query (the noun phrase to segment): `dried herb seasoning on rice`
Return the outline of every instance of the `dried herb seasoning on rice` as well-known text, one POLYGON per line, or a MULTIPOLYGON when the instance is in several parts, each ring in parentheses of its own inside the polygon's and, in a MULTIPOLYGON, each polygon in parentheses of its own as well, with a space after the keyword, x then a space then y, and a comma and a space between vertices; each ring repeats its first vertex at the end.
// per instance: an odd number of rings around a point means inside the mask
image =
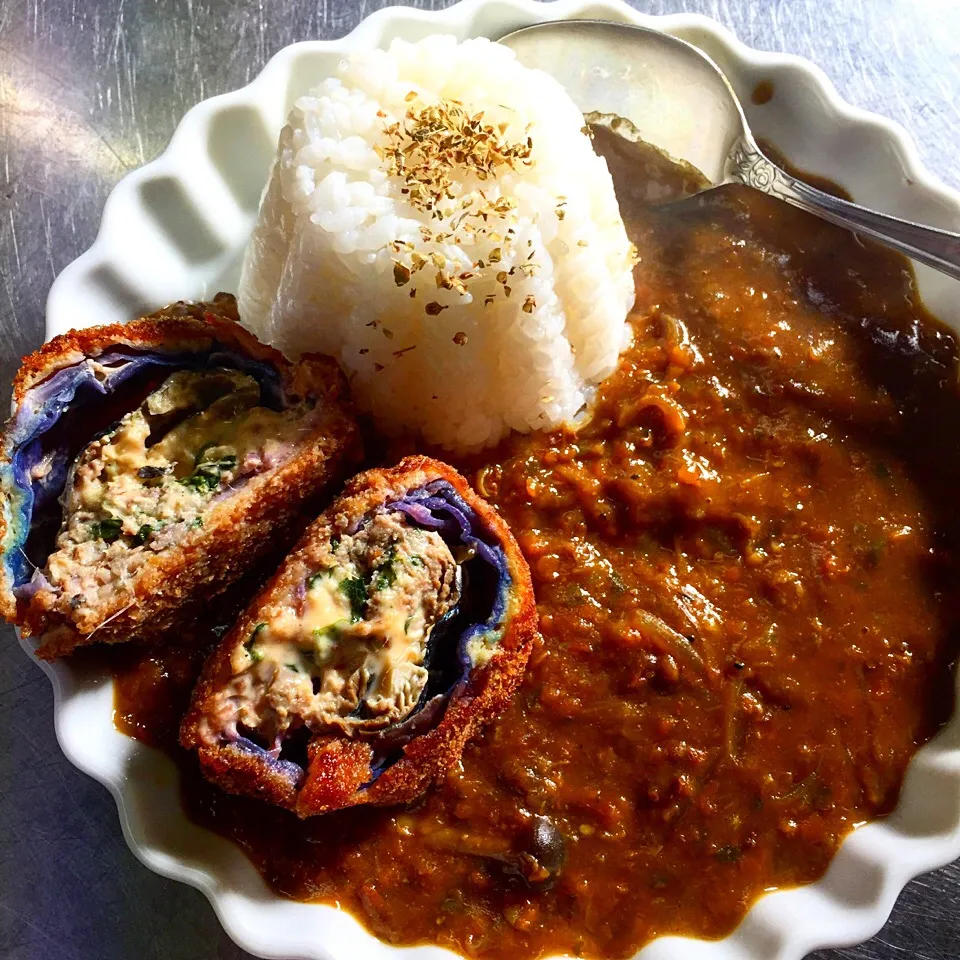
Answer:
POLYGON ((510 50, 488 41, 434 36, 414 44, 396 40, 388 50, 358 52, 342 63, 337 76, 299 99, 282 134, 275 168, 246 257, 240 293, 241 315, 252 330, 292 355, 318 350, 337 357, 349 378, 355 399, 389 432, 412 431, 451 450, 471 450, 494 442, 511 430, 525 431, 575 420, 590 402, 596 384, 612 371, 628 338, 625 318, 633 297, 633 250, 624 229, 606 162, 595 153, 579 110, 553 78, 518 64, 510 50))

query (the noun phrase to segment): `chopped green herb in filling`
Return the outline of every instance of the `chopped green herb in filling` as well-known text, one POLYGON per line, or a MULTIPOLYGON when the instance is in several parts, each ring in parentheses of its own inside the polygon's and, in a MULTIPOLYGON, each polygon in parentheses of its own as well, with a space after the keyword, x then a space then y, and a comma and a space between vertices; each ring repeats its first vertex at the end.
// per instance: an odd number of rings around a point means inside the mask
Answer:
POLYGON ((356 622, 363 618, 368 598, 368 588, 364 578, 358 575, 358 577, 348 578, 340 582, 339 588, 347 598, 350 604, 352 620, 356 622))
POLYGON ((220 485, 223 473, 233 469, 236 465, 237 459, 235 455, 227 455, 217 460, 201 462, 196 468, 192 474, 181 479, 180 483, 200 493, 207 493, 213 491, 220 485))
POLYGON ((374 591, 377 592, 387 587, 392 586, 396 579, 396 571, 395 567, 396 559, 396 545, 391 545, 388 553, 385 559, 377 569, 373 587, 374 591))
POLYGON ((324 627, 314 629, 312 632, 313 637, 318 640, 330 639, 335 640, 340 636, 349 625, 351 621, 343 619, 330 624, 324 627))
POLYGON ((146 544, 152 535, 154 528, 151 524, 143 524, 140 527, 136 535, 134 535, 133 540, 134 545, 142 545, 146 544))
POLYGON ((260 622, 254 626, 248 639, 243 645, 255 663, 263 660, 263 653, 255 645, 258 636, 268 625, 264 622, 260 622))
POLYGON ((90 527, 93 538, 111 543, 117 540, 121 534, 122 522, 119 518, 108 518, 92 523, 90 527))

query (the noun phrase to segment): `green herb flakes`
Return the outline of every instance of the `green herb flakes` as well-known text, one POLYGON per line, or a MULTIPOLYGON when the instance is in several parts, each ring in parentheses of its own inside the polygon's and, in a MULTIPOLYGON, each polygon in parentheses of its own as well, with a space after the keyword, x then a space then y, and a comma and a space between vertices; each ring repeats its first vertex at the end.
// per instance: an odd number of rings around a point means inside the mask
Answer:
POLYGON ((108 517, 100 521, 92 523, 90 529, 93 538, 111 543, 117 540, 121 534, 122 522, 119 518, 108 517))
POLYGON ((249 637, 244 646, 251 657, 254 663, 260 662, 264 656, 262 652, 255 645, 258 636, 268 625, 264 622, 260 622, 254 626, 249 637))
MULTIPOLYGON (((193 473, 179 481, 183 485, 188 487, 199 493, 210 493, 219 486, 222 479, 222 474, 236 467, 237 459, 235 455, 227 455, 216 460, 198 462, 196 468, 193 473)), ((202 450, 197 459, 202 455, 202 450)))
POLYGON ((198 468, 194 473, 180 480, 181 484, 199 493, 209 493, 218 487, 220 482, 220 478, 218 474, 209 473, 198 468))
POLYGON ((324 627, 316 628, 312 631, 312 635, 316 640, 331 639, 336 640, 351 622, 342 618, 324 627))
POLYGON ((368 587, 363 577, 354 577, 345 579, 339 583, 339 588, 347 598, 350 604, 352 618, 354 622, 362 620, 368 599, 368 587))
POLYGON ((149 524, 142 524, 139 529, 132 539, 134 545, 139 546, 146 544, 153 534, 154 527, 149 524))
POLYGON ((373 585, 374 592, 379 592, 387 587, 392 586, 396 578, 396 571, 395 567, 396 559, 396 545, 391 545, 387 555, 382 563, 377 569, 373 585))

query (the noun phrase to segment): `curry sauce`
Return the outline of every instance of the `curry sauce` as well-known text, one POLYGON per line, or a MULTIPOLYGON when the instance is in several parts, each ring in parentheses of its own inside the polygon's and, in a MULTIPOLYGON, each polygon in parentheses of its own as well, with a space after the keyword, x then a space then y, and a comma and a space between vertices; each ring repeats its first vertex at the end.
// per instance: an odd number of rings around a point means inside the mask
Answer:
POLYGON ((960 446, 950 432, 960 421, 956 338, 923 310, 906 260, 756 192, 733 186, 668 207, 647 206, 647 197, 684 196, 692 177, 654 153, 641 155, 599 132, 633 241, 640 251, 632 344, 599 392, 592 420, 580 430, 515 436, 485 456, 457 464, 509 522, 533 570, 542 636, 512 707, 465 751, 462 765, 412 809, 353 810, 301 822, 290 813, 218 792, 176 747, 176 730, 205 650, 117 653, 117 724, 123 731, 171 752, 183 770, 184 804, 192 819, 238 842, 273 888, 286 896, 340 904, 387 942, 434 942, 471 956, 519 959, 556 953, 625 958, 660 933, 725 936, 763 890, 808 882, 823 874, 845 833, 894 807, 908 760, 950 715, 958 631, 957 510, 960 446), (512 867, 525 851, 549 867, 535 885, 512 867))

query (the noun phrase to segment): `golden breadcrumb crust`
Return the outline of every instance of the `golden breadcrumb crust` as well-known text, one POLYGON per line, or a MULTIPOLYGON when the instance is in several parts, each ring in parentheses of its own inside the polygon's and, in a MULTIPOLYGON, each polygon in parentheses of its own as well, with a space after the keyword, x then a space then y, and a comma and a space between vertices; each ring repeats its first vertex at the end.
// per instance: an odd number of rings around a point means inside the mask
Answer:
MULTIPOLYGON (((192 618, 196 609, 237 579, 291 529, 294 535, 305 505, 343 478, 346 462, 356 462, 359 441, 355 420, 345 400, 346 385, 337 365, 330 357, 309 356, 295 366, 274 349, 261 343, 237 323, 233 298, 222 295, 211 304, 177 304, 133 322, 74 331, 55 338, 25 359, 14 383, 14 402, 21 403, 28 390, 61 369, 120 345, 173 352, 204 351, 216 342, 231 350, 275 366, 286 395, 315 397, 322 415, 290 461, 250 479, 240 490, 211 507, 201 528, 190 532, 176 547, 152 556, 137 573, 127 597, 111 605, 84 604, 67 615, 54 609, 57 598, 51 591, 40 589, 27 601, 15 600, 7 571, 0 572, 0 613, 23 630, 24 635, 42 637, 37 656, 51 660, 90 642, 113 643, 134 639, 154 640, 192 618)), ((5 535, 5 519, 0 514, 0 541, 5 535)))
POLYGON ((280 371, 288 370, 293 366, 279 351, 262 343, 238 323, 235 298, 228 294, 218 294, 213 301, 205 303, 177 302, 154 313, 132 321, 68 331, 51 339, 21 361, 21 366, 13 382, 13 401, 16 406, 23 401, 26 391, 42 382, 58 371, 119 346, 126 346, 136 349, 148 347, 170 353, 202 351, 216 341, 238 352, 273 365, 280 371))
POLYGON ((521 681, 537 631, 537 615, 529 569, 511 532, 496 510, 475 494, 461 475, 445 464, 423 456, 411 456, 390 469, 374 469, 358 475, 347 484, 343 495, 308 528, 297 547, 256 597, 206 663, 181 728, 181 745, 197 751, 205 777, 229 792, 255 797, 291 810, 304 817, 362 804, 388 805, 409 802, 421 794, 458 761, 468 740, 504 709, 521 681), (503 546, 512 583, 498 650, 486 664, 473 670, 465 687, 453 693, 442 719, 427 733, 414 737, 403 748, 401 757, 374 780, 372 749, 367 742, 340 734, 314 736, 308 746, 308 772, 297 784, 265 758, 230 742, 210 743, 203 735, 204 724, 214 718, 219 693, 233 676, 232 656, 252 631, 264 606, 282 599, 301 582, 305 570, 316 569, 322 547, 334 533, 344 533, 352 521, 385 503, 439 478, 450 483, 503 546))

